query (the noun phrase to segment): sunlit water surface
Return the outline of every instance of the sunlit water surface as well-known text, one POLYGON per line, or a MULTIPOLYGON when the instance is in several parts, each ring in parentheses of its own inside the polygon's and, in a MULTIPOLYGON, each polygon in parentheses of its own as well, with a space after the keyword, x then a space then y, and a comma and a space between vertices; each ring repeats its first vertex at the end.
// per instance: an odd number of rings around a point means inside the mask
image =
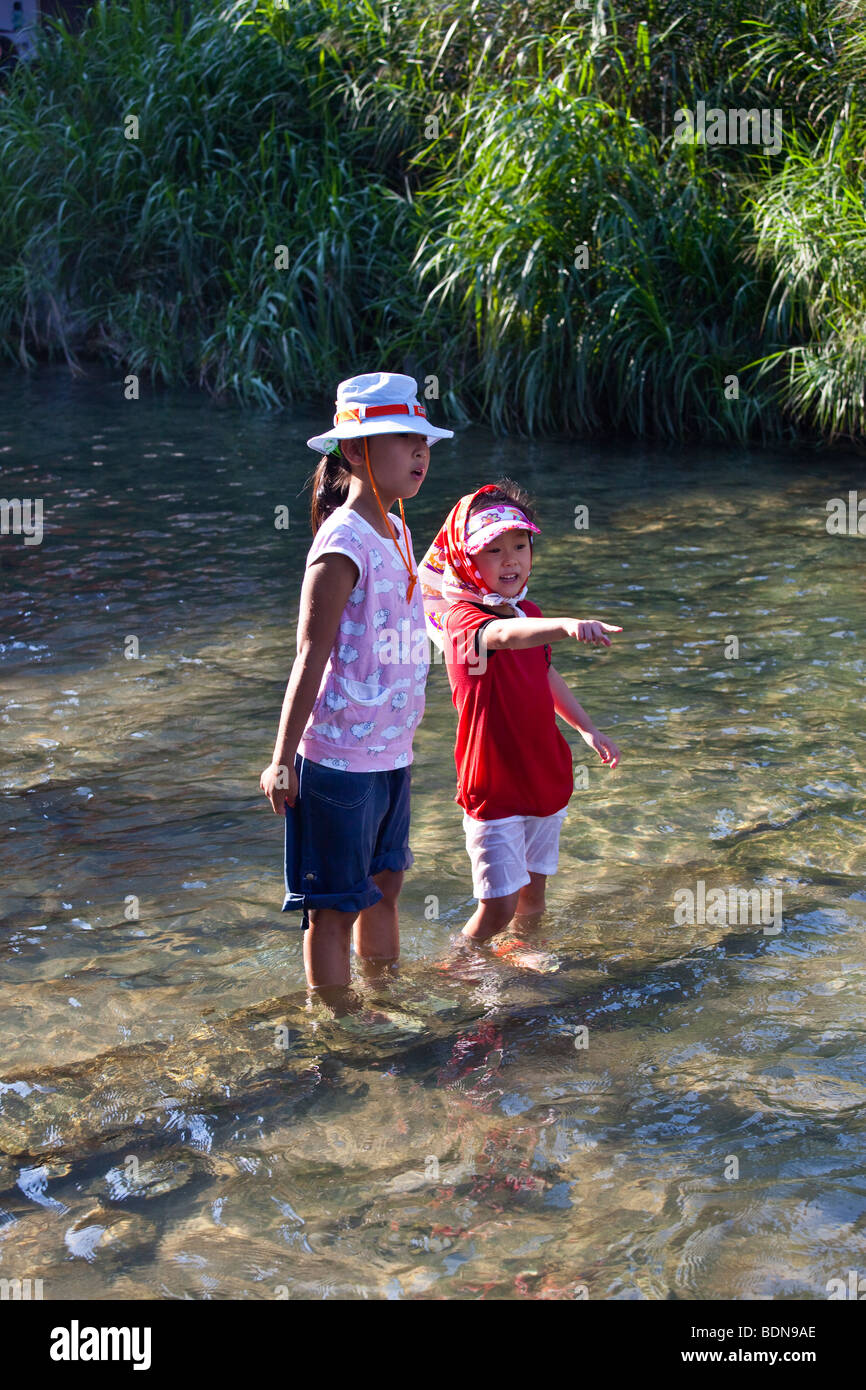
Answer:
POLYGON ((477 428, 433 449, 430 477, 408 511, 418 557, 458 494, 506 471, 535 493, 542 528, 530 593, 547 610, 623 624, 609 652, 559 645, 555 660, 592 716, 623 749, 613 773, 569 730, 579 774, 546 915, 530 942, 553 969, 534 970, 483 951, 459 961, 451 942, 471 910, 471 884, 454 793, 453 712, 442 665, 432 668, 413 770, 413 867, 401 898, 402 963, 393 980, 357 982, 369 1005, 363 1017, 332 1021, 306 1007, 298 916, 282 913, 282 826, 259 791, 293 654, 300 573, 310 539, 303 483, 315 458, 302 441, 323 423, 322 413, 249 414, 182 392, 126 403, 119 382, 46 370, 29 383, 8 371, 0 378, 0 492, 44 499, 44 540, 2 535, 3 928, 0 932, 0 1277, 42 1278, 45 1298, 826 1298, 826 1281, 866 1267, 863 611, 863 537, 828 534, 826 501, 864 483, 854 456, 502 442, 477 428), (711 887, 780 890, 784 929, 754 921, 678 924, 675 893, 711 887), (274 526, 277 507, 289 507, 289 530, 274 526))

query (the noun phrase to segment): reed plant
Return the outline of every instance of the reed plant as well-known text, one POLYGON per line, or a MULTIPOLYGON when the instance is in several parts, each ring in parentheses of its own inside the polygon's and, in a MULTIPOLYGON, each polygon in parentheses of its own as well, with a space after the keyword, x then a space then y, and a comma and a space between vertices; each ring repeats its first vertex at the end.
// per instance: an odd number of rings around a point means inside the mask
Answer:
POLYGON ((756 362, 764 391, 780 404, 788 417, 825 440, 861 440, 866 430, 866 198, 863 191, 866 162, 866 6, 863 0, 844 0, 832 7, 821 53, 815 35, 805 23, 806 6, 801 7, 799 35, 794 22, 771 33, 750 60, 753 65, 769 59, 767 83, 778 93, 795 87, 800 103, 808 95, 807 116, 791 134, 782 166, 750 189, 751 259, 774 277, 765 308, 764 322, 772 321, 785 345, 756 362))
POLYGON ((866 128, 853 109, 847 108, 817 148, 799 141, 789 151, 783 169, 754 193, 755 260, 776 269, 767 307, 791 326, 789 335, 798 341, 760 360, 760 369, 775 385, 775 396, 793 418, 810 426, 825 439, 861 439, 866 431, 866 208, 864 204, 864 171, 866 167, 866 128))
POLYGON ((720 200, 708 154, 668 146, 665 154, 643 125, 602 101, 578 95, 563 81, 535 85, 522 103, 493 93, 471 115, 454 168, 429 190, 431 231, 421 240, 416 261, 435 323, 466 319, 473 327, 474 364, 466 384, 498 430, 588 435, 603 430, 671 438, 706 437, 746 438, 770 426, 740 374, 764 300, 755 274, 739 256, 738 219, 720 200))
POLYGON ((0 346, 7 358, 27 364, 60 354, 73 366, 93 353, 158 382, 187 382, 264 405, 330 392, 335 379, 376 362, 437 377, 450 414, 486 418, 495 429, 530 434, 624 433, 663 438, 772 439, 801 432, 861 433, 863 208, 859 114, 865 70, 862 0, 729 0, 618 0, 563 6, 551 0, 243 0, 236 4, 99 0, 80 35, 47 21, 34 63, 19 65, 0 94, 0 346), (674 112, 700 100, 710 105, 782 107, 786 144, 776 157, 753 147, 675 145, 674 112), (837 232, 822 242, 822 222, 839 215, 837 232), (139 118, 138 139, 126 138, 128 116, 139 118))
POLYGON ((347 360, 378 353, 406 306, 401 303, 402 269, 412 252, 407 204, 383 189, 364 167, 361 136, 337 132, 293 48, 264 38, 231 11, 205 8, 190 17, 174 6, 135 1, 128 7, 98 4, 81 36, 57 27, 42 39, 37 62, 17 68, 0 111, 0 337, 7 355, 32 366, 37 356, 97 351, 157 381, 196 381, 217 393, 231 389, 244 399, 275 403, 332 379, 347 360), (125 138, 129 116, 139 119, 138 139, 125 138), (274 268, 279 247, 284 247, 285 270, 274 268))

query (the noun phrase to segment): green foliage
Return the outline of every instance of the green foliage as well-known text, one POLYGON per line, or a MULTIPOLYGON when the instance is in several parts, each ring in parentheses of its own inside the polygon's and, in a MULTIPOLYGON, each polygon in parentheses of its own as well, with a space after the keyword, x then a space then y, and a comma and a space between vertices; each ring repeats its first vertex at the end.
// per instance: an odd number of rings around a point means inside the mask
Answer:
MULTIPOLYGON (((461 141, 459 165, 430 190, 433 228, 419 248, 420 274, 443 325, 466 318, 474 326, 475 369, 466 385, 475 388, 479 408, 498 429, 582 434, 606 430, 677 437, 687 434, 744 438, 761 425, 755 405, 744 395, 727 400, 723 385, 747 358, 750 336, 762 303, 751 274, 737 256, 737 221, 720 205, 706 161, 694 160, 682 147, 663 158, 645 127, 605 103, 569 92, 562 83, 536 83, 522 102, 493 93, 474 110, 461 141)), ((443 351, 451 369, 449 346, 443 334, 443 351)))
POLYGON ((803 341, 765 359, 762 371, 780 384, 777 394, 793 417, 812 425, 830 440, 839 435, 861 437, 866 429, 866 208, 864 204, 864 171, 866 167, 866 129, 847 111, 815 150, 799 142, 789 152, 782 170, 756 192, 753 203, 757 237, 755 259, 777 269, 769 302, 780 317, 784 314, 803 341))
POLYGON ((232 389, 243 398, 275 403, 339 375, 345 360, 383 351, 395 317, 408 312, 399 299, 400 269, 411 254, 407 205, 370 178, 359 156, 360 137, 340 138, 290 49, 216 11, 199 13, 184 26, 179 8, 138 3, 131 10, 100 3, 80 38, 60 31, 42 43, 38 63, 17 69, 0 117, 0 334, 7 353, 30 365, 38 352, 74 354, 76 347, 107 352, 130 368, 164 381, 196 379, 216 392, 232 389), (287 271, 274 270, 276 247, 286 247, 287 271), (139 139, 126 139, 127 117, 138 117, 139 139))
POLYGON ((866 315, 862 110, 866 77, 863 0, 744 1, 600 0, 566 9, 550 0, 247 0, 231 4, 103 3, 94 6, 81 35, 47 21, 35 63, 19 65, 0 94, 0 351, 30 366, 41 356, 99 354, 155 380, 191 382, 266 405, 332 391, 337 378, 375 364, 438 376, 448 415, 487 419, 494 428, 531 434, 620 432, 668 438, 779 438, 796 430, 860 434, 864 426, 862 326, 866 315), (674 112, 701 100, 709 105, 780 109, 784 146, 776 157, 750 146, 673 145, 674 112), (138 139, 126 138, 128 117, 139 119, 138 139))

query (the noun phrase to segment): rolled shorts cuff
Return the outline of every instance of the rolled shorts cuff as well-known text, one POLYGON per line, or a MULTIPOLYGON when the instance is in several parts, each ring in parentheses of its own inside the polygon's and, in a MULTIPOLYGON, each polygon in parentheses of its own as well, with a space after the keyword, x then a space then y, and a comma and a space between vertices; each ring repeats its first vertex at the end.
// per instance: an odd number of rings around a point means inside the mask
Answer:
POLYGON ((531 880, 528 872, 522 880, 503 885, 497 883, 493 884, 487 880, 479 879, 473 886, 473 895, 478 901, 487 900, 503 897, 519 892, 521 888, 529 884, 531 880), (482 891, 475 892, 476 887, 482 891))
POLYGON ((318 909, 330 909, 342 912, 359 912, 381 900, 383 895, 380 889, 372 883, 368 888, 347 892, 328 894, 287 894, 281 911, 314 911, 318 909))
POLYGON ((408 870, 414 863, 414 854, 407 848, 403 850, 396 850, 385 852, 374 859, 371 868, 371 876, 384 871, 398 872, 408 870))

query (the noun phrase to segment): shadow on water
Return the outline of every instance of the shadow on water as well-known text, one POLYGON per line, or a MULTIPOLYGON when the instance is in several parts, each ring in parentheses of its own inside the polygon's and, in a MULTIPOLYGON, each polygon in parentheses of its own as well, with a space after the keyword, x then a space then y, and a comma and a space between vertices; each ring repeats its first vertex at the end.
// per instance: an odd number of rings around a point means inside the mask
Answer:
MULTIPOLYGON (((178 1042, 117 1049, 84 1063, 40 1068, 3 1084, 1 1203, 8 1221, 17 1220, 34 1200, 69 1222, 67 1244, 117 1245, 139 1263, 154 1261, 171 1230, 175 1211, 169 1200, 153 1220, 150 1209, 173 1192, 201 1205, 214 1197, 237 1137, 255 1135, 271 1154, 277 1134, 285 1137, 278 1158, 320 1193, 319 1237, 378 1223, 384 1193, 391 1226, 417 1214, 417 1200, 445 1208, 438 1247, 449 1248, 508 1212, 544 1226, 546 1215, 580 1206, 579 1186, 588 1179, 573 1140, 587 1134, 615 1173, 630 1147, 643 1149, 642 1178, 627 1194, 629 1211, 651 1209, 682 1225, 665 1192, 677 1171, 705 1220, 730 1221, 731 1189, 720 1173, 721 1162, 761 1160, 779 1144, 805 1140, 831 1151, 863 1114, 859 1076, 845 1105, 844 1078, 838 1078, 834 1114, 812 1094, 807 1073, 800 1098, 791 1092, 792 1068, 768 1067, 762 1053, 746 1068, 718 1055, 708 1068, 706 1031, 698 1048, 677 1037, 694 1008, 720 1008, 741 985, 741 970, 806 944, 795 912, 785 941, 754 931, 718 932, 717 939, 635 968, 626 961, 559 950, 556 973, 529 976, 477 951, 470 960, 444 957, 437 967, 418 963, 367 991, 367 1004, 388 1010, 385 1033, 311 1013, 301 992, 207 1020, 178 1042), (406 1112, 428 1110, 425 1165, 406 1167, 424 1135, 389 1109, 395 1132, 366 1165, 363 1182, 346 1181, 345 1134, 385 1077, 417 1098, 406 1112), (641 1058, 632 1069, 597 1065, 622 1049, 641 1058), (446 1148, 437 1120, 443 1104, 455 1127, 446 1148)), ((656 1251, 643 1283, 636 1275, 630 1296, 699 1296, 704 1257, 691 1254, 671 1272, 670 1261, 692 1238, 673 1234, 662 1261, 656 1251)), ((597 1292, 609 1273, 607 1259, 596 1257, 575 1279, 529 1271, 546 1296, 573 1297, 589 1280, 597 1292)), ((458 1284, 454 1295, 508 1294, 500 1269, 488 1287, 458 1284)), ((815 1022, 811 1017, 787 1042, 808 1057, 815 1022)), ((287 1273, 298 1296, 311 1290, 287 1273)), ((515 1293, 533 1293, 524 1279, 515 1293)))

